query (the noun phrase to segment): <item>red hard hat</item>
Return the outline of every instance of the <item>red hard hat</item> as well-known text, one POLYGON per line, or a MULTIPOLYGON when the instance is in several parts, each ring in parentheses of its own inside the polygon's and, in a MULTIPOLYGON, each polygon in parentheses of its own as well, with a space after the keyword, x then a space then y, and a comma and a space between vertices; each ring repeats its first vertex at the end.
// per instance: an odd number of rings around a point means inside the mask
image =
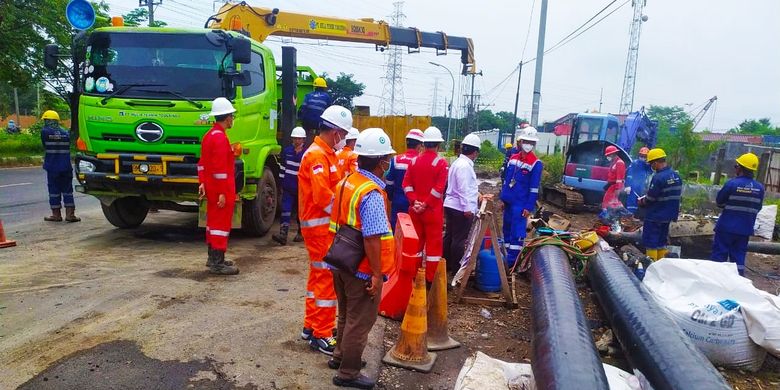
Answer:
POLYGON ((605 151, 605 156, 607 156, 618 152, 618 148, 612 145, 611 145, 607 147, 605 151))
POLYGON ((645 147, 643 147, 639 150, 639 154, 642 155, 647 155, 649 152, 649 148, 645 147))

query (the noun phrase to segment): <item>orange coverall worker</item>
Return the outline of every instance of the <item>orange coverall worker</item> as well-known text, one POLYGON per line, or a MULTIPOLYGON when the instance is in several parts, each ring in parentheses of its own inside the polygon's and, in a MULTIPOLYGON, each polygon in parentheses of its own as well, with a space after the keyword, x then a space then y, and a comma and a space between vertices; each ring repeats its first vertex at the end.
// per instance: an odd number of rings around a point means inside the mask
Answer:
POLYGON ((626 173, 626 166, 624 161, 615 154, 612 155, 614 156, 609 169, 605 194, 603 198, 602 205, 602 209, 621 207, 622 205, 617 197, 624 188, 626 173))
POLYGON ((317 135, 302 157, 298 174, 298 196, 301 231, 309 256, 310 264, 307 285, 304 329, 312 329, 314 338, 332 337, 336 319, 337 300, 334 289, 332 273, 323 259, 327 252, 331 243, 329 239, 329 224, 334 195, 333 190, 341 179, 337 167, 337 158, 334 150, 317 135))
POLYGON ((206 241, 212 248, 223 252, 227 250, 228 239, 232 225, 232 218, 236 199, 235 182, 235 164, 234 155, 225 130, 219 123, 215 123, 212 128, 204 136, 201 143, 201 157, 197 166, 199 183, 204 184, 207 202, 206 241), (225 204, 223 208, 218 208, 218 199, 220 194, 225 195, 225 204))
POLYGON ((336 153, 338 161, 338 167, 339 173, 342 178, 348 174, 353 173, 358 169, 357 160, 357 154, 355 154, 352 147, 348 146, 344 146, 343 148, 336 153))
POLYGON ((410 205, 409 214, 419 238, 419 246, 417 250, 418 256, 425 248, 426 270, 426 279, 431 283, 442 255, 443 245, 443 195, 445 191, 448 173, 448 165, 445 159, 439 156, 435 150, 427 149, 418 156, 412 160, 403 181, 403 188, 410 205), (416 201, 424 202, 426 206, 422 213, 418 213, 413 210, 416 201))

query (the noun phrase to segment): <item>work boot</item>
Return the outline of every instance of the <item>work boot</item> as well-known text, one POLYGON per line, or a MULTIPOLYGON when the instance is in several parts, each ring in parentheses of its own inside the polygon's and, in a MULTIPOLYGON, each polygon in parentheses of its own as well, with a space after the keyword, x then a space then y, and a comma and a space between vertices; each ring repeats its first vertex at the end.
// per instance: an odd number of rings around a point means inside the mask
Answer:
POLYGON ((272 237, 273 241, 274 241, 283 246, 287 245, 287 238, 289 230, 289 225, 285 224, 280 225, 280 230, 279 234, 274 234, 272 237))
MULTIPOLYGON (((212 267, 212 265, 215 265, 219 263, 219 262, 217 255, 218 250, 213 249, 209 243, 208 248, 208 259, 206 265, 208 267, 212 267)), ((235 263, 229 260, 224 260, 223 263, 224 265, 231 266, 235 263)))
POLYGON ((372 390, 375 386, 375 382, 361 373, 357 378, 351 379, 344 379, 337 376, 333 376, 332 382, 335 386, 344 387, 356 388, 361 389, 372 390))
POLYGON ((239 273, 239 269, 232 265, 227 265, 224 258, 226 252, 214 249, 214 253, 216 264, 211 266, 209 272, 213 274, 222 275, 236 275, 239 273))
POLYGON ((66 207, 66 214, 65 221, 68 222, 80 222, 81 220, 80 218, 75 215, 75 207, 66 207))
POLYGON ((303 240, 303 238, 301 234, 300 226, 299 225, 297 232, 297 233, 293 240, 295 242, 302 242, 303 240))
POLYGON ((51 211, 52 211, 52 215, 47 217, 44 217, 44 220, 50 222, 61 222, 62 220, 61 209, 57 208, 52 208, 51 211))

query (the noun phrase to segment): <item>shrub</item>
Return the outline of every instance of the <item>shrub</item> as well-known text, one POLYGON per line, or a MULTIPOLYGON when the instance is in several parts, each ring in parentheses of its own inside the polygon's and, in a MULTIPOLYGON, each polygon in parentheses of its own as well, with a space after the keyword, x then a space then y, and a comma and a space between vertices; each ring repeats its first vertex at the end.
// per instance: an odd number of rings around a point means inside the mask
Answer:
POLYGON ((565 162, 564 154, 560 154, 554 154, 544 155, 540 157, 544 165, 544 171, 542 179, 542 187, 553 185, 562 181, 565 162))
POLYGON ((24 133, 11 135, 4 133, 0 133, 0 157, 25 156, 38 155, 42 155, 44 150, 39 135, 29 134, 24 133))
POLYGON ((479 155, 475 163, 476 166, 493 170, 497 173, 498 171, 503 165, 505 157, 504 153, 491 144, 491 142, 486 140, 482 142, 479 155))

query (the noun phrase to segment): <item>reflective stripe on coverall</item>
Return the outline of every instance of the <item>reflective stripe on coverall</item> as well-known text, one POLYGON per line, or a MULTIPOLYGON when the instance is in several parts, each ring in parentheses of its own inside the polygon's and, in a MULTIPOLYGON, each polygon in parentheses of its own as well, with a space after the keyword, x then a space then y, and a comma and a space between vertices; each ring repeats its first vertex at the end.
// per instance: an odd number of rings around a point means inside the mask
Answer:
POLYGON ((404 192, 403 185, 403 181, 408 168, 412 161, 419 153, 414 149, 409 149, 403 154, 397 155, 392 158, 390 167, 385 181, 387 186, 385 190, 391 200, 391 211, 390 220, 391 226, 394 230, 397 220, 397 214, 400 212, 409 212, 409 202, 404 192))
POLYGON ((646 214, 643 226, 642 242, 647 250, 664 250, 668 242, 669 223, 678 219, 682 190, 682 181, 677 173, 668 166, 654 173, 646 195, 646 214))
POLYGON ((531 213, 535 211, 543 168, 543 163, 531 152, 527 153, 521 152, 512 156, 507 165, 506 174, 500 197, 505 204, 503 226, 503 231, 509 264, 513 264, 519 254, 526 236, 527 219, 523 215, 523 209, 531 213))
POLYGON ((47 184, 49 196, 50 209, 61 209, 63 202, 65 207, 75 207, 73 196, 72 180, 73 176, 70 158, 70 140, 69 133, 57 125, 46 125, 41 131, 41 139, 45 152, 43 168, 47 173, 47 184))
POLYGON ((279 171, 279 175, 282 185, 281 224, 285 224, 289 226, 293 207, 297 208, 298 198, 298 172, 303 154, 305 150, 302 148, 300 152, 296 152, 294 146, 290 145, 283 149, 281 157, 282 164, 279 171))
POLYGON ((227 250, 228 239, 232 225, 232 218, 236 201, 235 180, 235 164, 233 152, 224 128, 216 122, 213 127, 204 135, 201 145, 201 157, 198 163, 198 171, 199 183, 204 184, 207 204, 206 209, 206 242, 215 249, 223 252, 227 250), (225 204, 223 208, 218 208, 218 200, 220 193, 225 195, 225 204))
POLYGON ((749 238, 754 232, 754 227, 757 216, 762 207, 765 191, 763 185, 748 176, 739 176, 728 181, 718 193, 716 202, 723 210, 716 224, 712 250, 711 259, 720 262, 730 261, 736 263, 740 275, 744 274, 746 252, 749 238))

